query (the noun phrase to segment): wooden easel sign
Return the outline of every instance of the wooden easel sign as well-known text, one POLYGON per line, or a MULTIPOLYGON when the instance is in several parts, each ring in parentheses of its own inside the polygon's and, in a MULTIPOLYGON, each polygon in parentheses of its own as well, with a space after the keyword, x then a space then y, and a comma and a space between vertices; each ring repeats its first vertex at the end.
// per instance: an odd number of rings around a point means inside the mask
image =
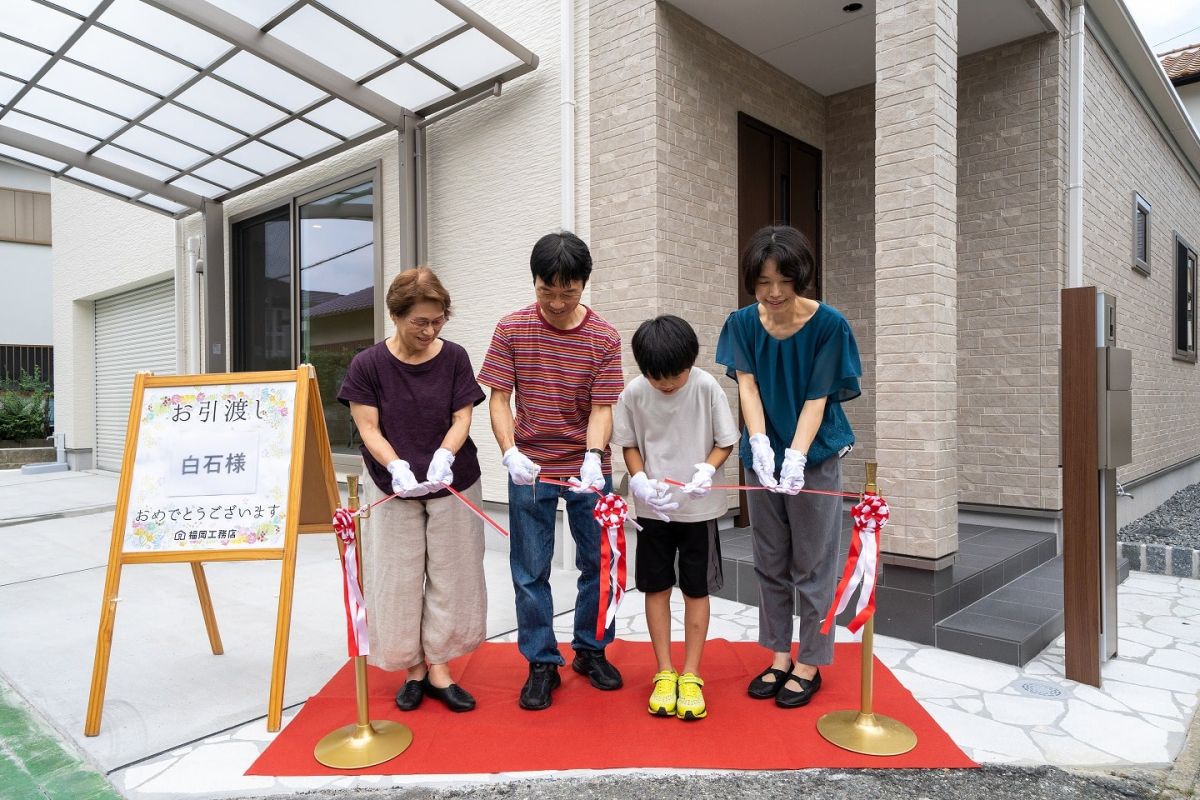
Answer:
POLYGON ((122 566, 127 564, 189 562, 213 655, 223 652, 202 561, 275 560, 283 561, 268 711, 268 731, 280 728, 298 532, 329 532, 338 497, 326 427, 313 367, 304 364, 297 370, 157 377, 143 372, 135 377, 115 514, 85 728, 88 737, 99 733, 122 566))

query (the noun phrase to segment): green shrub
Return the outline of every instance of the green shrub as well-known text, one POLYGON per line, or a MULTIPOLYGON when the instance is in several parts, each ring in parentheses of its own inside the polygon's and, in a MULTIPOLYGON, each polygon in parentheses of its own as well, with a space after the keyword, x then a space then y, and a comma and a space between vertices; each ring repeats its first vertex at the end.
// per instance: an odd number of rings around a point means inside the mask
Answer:
POLYGON ((42 392, 34 392, 0 391, 0 440, 12 440, 17 441, 44 438, 47 434, 47 396, 42 392))

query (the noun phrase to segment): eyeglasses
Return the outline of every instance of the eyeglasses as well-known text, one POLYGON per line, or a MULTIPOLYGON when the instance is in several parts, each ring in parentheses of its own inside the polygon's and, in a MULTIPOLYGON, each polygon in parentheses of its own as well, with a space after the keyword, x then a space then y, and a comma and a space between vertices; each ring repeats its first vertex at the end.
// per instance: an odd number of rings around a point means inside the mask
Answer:
POLYGON ((570 289, 559 291, 555 291, 546 287, 537 287, 535 291, 539 299, 554 301, 560 300, 568 302, 576 301, 580 299, 582 294, 582 290, 576 289, 570 289))
POLYGON ((415 330, 423 330, 429 327, 439 330, 443 327, 447 320, 444 315, 433 319, 422 318, 406 319, 408 325, 415 330))

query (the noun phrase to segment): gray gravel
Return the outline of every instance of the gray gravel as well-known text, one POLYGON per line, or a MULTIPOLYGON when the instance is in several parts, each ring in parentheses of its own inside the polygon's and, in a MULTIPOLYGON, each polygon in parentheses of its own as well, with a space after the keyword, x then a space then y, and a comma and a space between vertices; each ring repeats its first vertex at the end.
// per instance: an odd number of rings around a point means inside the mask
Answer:
MULTIPOLYGON (((1082 800, 1109 800, 1164 797, 1156 785, 1155 775, 1115 775, 1067 771, 1051 767, 1027 768, 989 766, 974 770, 817 770, 723 774, 712 776, 629 776, 587 779, 557 779, 496 784, 457 790, 436 790, 425 788, 377 790, 331 790, 287 796, 287 800, 341 800, 350 797, 366 800, 611 800, 742 800, 791 800, 802 796, 806 800, 865 800, 921 798, 925 800, 963 800, 967 798, 1002 798, 1006 800, 1059 800, 1067 797, 1082 800)), ((263 800, 286 800, 280 796, 263 800)))
POLYGON ((1152 512, 1121 528, 1118 534, 1118 541, 1153 543, 1200 550, 1200 484, 1194 484, 1179 491, 1152 512))

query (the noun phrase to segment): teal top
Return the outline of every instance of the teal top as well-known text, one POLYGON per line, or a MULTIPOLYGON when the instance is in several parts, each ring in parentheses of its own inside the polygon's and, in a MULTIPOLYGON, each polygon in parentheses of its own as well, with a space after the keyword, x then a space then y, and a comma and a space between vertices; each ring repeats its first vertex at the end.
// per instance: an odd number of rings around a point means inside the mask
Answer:
MULTIPOLYGON (((858 379, 862 374, 860 355, 851 329, 843 314, 822 302, 808 322, 793 335, 783 340, 772 337, 763 326, 756 302, 731 313, 725 322, 717 344, 716 361, 727 367, 727 375, 736 381, 736 372, 753 374, 757 382, 765 416, 766 428, 776 459, 776 472, 780 469, 785 449, 791 445, 803 404, 810 399, 827 398, 823 419, 806 456, 810 466, 820 463, 854 442, 854 436, 841 404, 862 394, 858 379)), ((743 426, 739 454, 747 469, 753 468, 748 429, 743 426)))

